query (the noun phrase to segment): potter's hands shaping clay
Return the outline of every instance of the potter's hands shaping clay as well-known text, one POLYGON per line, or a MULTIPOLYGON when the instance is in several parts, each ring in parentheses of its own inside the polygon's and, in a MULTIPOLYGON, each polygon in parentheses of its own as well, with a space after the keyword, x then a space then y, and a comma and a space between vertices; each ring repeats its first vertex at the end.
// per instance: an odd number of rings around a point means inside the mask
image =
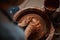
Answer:
POLYGON ((25 36, 26 36, 26 40, 38 40, 44 36, 44 34, 46 33, 46 24, 45 24, 45 21, 39 15, 36 15, 36 14, 29 14, 22 17, 22 18, 20 19, 18 25, 22 27, 26 27, 26 29, 25 29, 25 36), (26 26, 27 26, 27 27, 26 26))

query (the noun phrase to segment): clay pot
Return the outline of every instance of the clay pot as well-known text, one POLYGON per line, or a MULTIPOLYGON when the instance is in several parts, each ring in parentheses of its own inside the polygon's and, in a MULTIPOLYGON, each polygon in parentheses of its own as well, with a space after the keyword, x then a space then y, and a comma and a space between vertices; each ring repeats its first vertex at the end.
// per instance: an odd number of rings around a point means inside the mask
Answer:
POLYGON ((34 8, 26 8, 28 9, 24 9, 19 11, 14 15, 13 20, 18 22, 18 26, 23 28, 25 31, 26 40, 51 40, 53 36, 54 32, 54 29, 52 25, 51 27, 51 22, 49 18, 42 10, 34 8))

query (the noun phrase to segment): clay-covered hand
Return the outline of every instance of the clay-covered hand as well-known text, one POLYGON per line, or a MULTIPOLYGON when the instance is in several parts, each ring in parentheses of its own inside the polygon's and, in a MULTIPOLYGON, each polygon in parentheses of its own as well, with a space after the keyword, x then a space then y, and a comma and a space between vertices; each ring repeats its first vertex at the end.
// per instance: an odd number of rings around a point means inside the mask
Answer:
POLYGON ((39 15, 36 14, 29 14, 22 17, 22 18, 20 19, 18 25, 22 27, 26 27, 26 29, 25 29, 25 36, 26 36, 26 40, 38 40, 44 36, 44 34, 46 33, 46 24, 45 24, 45 21, 39 15), (27 27, 26 26, 27 26, 27 27))

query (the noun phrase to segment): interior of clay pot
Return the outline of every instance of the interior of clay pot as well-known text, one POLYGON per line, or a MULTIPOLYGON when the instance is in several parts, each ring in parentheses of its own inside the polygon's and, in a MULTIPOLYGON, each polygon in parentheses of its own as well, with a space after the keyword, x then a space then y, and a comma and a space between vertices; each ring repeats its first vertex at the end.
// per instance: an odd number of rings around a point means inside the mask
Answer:
POLYGON ((44 21, 45 20, 40 17, 39 15, 36 14, 28 14, 22 17, 19 21, 18 23, 22 27, 22 26, 25 27, 25 35, 26 35, 28 40, 35 40, 39 38, 40 39, 46 32, 47 31, 47 28, 46 28, 46 22, 44 21), (38 32, 38 30, 40 31, 38 32), (38 37, 36 37, 37 35, 38 37), (34 25, 32 26, 32 25, 34 25), (33 32, 35 32, 33 33, 33 32), (42 32, 44 32, 42 33, 42 32), (25 25, 25 26, 24 26, 25 25), (33 30, 34 30, 34 31, 33 30), (33 32, 32 31, 33 31, 33 32), (35 35, 34 34, 35 34, 35 35), (32 37, 33 36, 33 37, 32 37))

